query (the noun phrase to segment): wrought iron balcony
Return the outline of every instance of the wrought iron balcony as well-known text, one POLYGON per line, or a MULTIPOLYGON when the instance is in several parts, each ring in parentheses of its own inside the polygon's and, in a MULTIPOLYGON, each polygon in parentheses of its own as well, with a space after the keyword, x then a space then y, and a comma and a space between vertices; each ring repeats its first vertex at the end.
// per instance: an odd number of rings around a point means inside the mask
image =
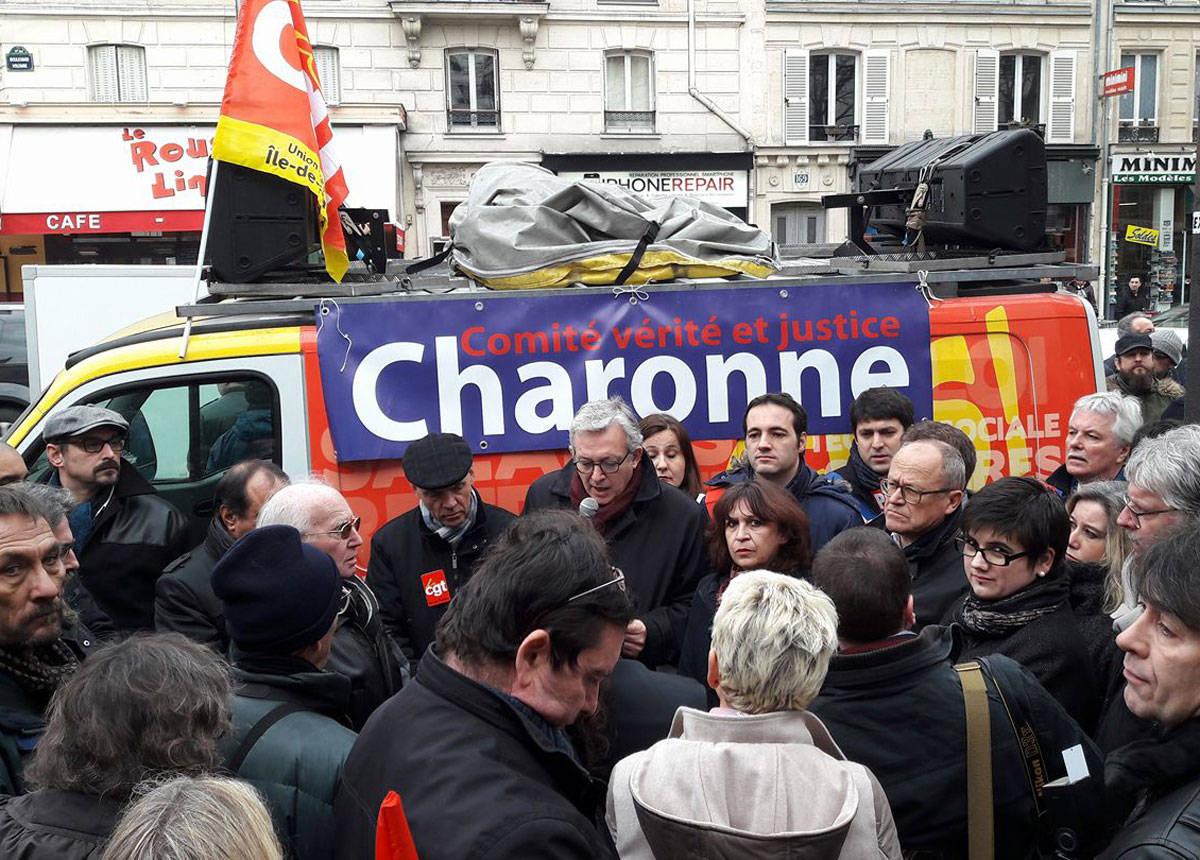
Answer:
POLYGON ((655 132, 655 111, 613 111, 605 110, 604 115, 606 132, 655 132))
POLYGON ((1156 120, 1121 120, 1118 132, 1118 141, 1136 143, 1159 143, 1160 130, 1156 120))
POLYGON ((809 125, 809 141, 842 142, 854 143, 858 141, 860 126, 856 124, 852 125, 809 125))
POLYGON ((451 131, 460 130, 467 130, 476 128, 488 130, 498 129, 500 112, 496 110, 471 110, 449 109, 447 113, 448 119, 448 127, 451 131))

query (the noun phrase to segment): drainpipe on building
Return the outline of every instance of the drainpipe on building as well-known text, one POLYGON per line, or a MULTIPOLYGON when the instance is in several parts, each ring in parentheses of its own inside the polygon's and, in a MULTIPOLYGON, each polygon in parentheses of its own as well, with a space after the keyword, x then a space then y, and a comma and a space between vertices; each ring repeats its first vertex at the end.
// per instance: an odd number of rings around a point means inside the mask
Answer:
POLYGON ((746 149, 753 155, 748 179, 747 198, 747 222, 753 221, 752 202, 753 204, 755 167, 753 161, 756 144, 751 133, 742 127, 722 109, 699 90, 696 84, 695 39, 696 20, 695 7, 696 0, 688 0, 688 93, 702 105, 746 141, 746 149))
POLYGON ((1112 98, 1102 96, 1102 74, 1112 69, 1112 32, 1115 13, 1113 0, 1097 0, 1097 56, 1103 58, 1103 69, 1092 78, 1100 111, 1099 129, 1101 154, 1100 175, 1100 186, 1102 203, 1100 241, 1098 299, 1100 320, 1107 316, 1109 294, 1111 257, 1110 252, 1112 225, 1110 130, 1110 106, 1112 98))

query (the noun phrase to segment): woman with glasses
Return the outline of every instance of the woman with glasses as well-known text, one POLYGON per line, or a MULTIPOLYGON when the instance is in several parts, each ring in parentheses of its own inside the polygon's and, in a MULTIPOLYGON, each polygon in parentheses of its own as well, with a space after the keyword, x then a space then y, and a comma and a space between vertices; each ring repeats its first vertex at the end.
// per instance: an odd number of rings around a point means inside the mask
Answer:
POLYGON ((745 571, 766 570, 807 578, 811 559, 811 541, 807 516, 791 493, 775 484, 759 481, 732 484, 715 504, 708 537, 709 549, 714 571, 699 582, 685 627, 679 673, 691 676, 707 687, 708 667, 712 623, 722 594, 733 578, 745 571))
POLYGON ((1000 653, 1022 664, 1087 732, 1094 726, 1103 694, 1084 634, 1070 604, 1070 585, 1065 564, 1070 528, 1067 512, 1058 496, 1034 478, 1007 477, 990 484, 973 497, 964 510, 958 540, 970 592, 955 605, 943 622, 954 622, 961 626, 965 644, 960 661, 1000 653))
POLYGON ((678 420, 664 412, 645 416, 638 424, 643 437, 644 450, 653 463, 660 480, 679 488, 698 501, 703 501, 704 489, 689 434, 678 420))

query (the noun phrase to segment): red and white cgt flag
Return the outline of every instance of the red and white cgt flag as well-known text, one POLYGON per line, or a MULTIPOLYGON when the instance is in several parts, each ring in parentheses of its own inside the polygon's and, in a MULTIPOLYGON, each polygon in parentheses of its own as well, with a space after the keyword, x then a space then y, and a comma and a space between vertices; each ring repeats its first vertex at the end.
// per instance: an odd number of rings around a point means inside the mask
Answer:
POLYGON ((339 283, 349 266, 338 209, 349 194, 336 152, 327 106, 322 94, 312 50, 299 0, 243 0, 213 147, 213 158, 269 173, 309 188, 321 203, 321 238, 328 274, 339 283))

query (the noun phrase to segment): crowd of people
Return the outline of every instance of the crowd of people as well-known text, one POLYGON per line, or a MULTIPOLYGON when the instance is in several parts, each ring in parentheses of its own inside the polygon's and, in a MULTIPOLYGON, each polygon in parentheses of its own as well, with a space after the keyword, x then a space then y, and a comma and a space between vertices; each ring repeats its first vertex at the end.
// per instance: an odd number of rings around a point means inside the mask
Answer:
POLYGON ((65 408, 46 422, 47 473, 34 483, 11 448, 0 459, 0 857, 28 858, 626 858, 761 857, 867 858, 1200 857, 1200 504, 1200 427, 1158 417, 1154 363, 1162 350, 1132 326, 1118 342, 1112 390, 1079 398, 1068 422, 1064 464, 1044 481, 1018 475, 975 486, 976 446, 958 427, 918 418, 902 393, 876 387, 854 399, 850 458, 841 470, 822 475, 806 463, 807 413, 783 392, 752 398, 743 417, 744 452, 704 483, 686 429, 671 415, 636 416, 619 398, 585 403, 570 425, 570 462, 531 484, 519 515, 482 501, 469 445, 456 434, 434 433, 408 446, 402 465, 418 502, 373 534, 365 576, 360 576, 361 522, 337 488, 249 459, 224 470, 203 541, 186 551, 186 522, 122 456, 131 424, 117 412, 91 405, 65 408))

